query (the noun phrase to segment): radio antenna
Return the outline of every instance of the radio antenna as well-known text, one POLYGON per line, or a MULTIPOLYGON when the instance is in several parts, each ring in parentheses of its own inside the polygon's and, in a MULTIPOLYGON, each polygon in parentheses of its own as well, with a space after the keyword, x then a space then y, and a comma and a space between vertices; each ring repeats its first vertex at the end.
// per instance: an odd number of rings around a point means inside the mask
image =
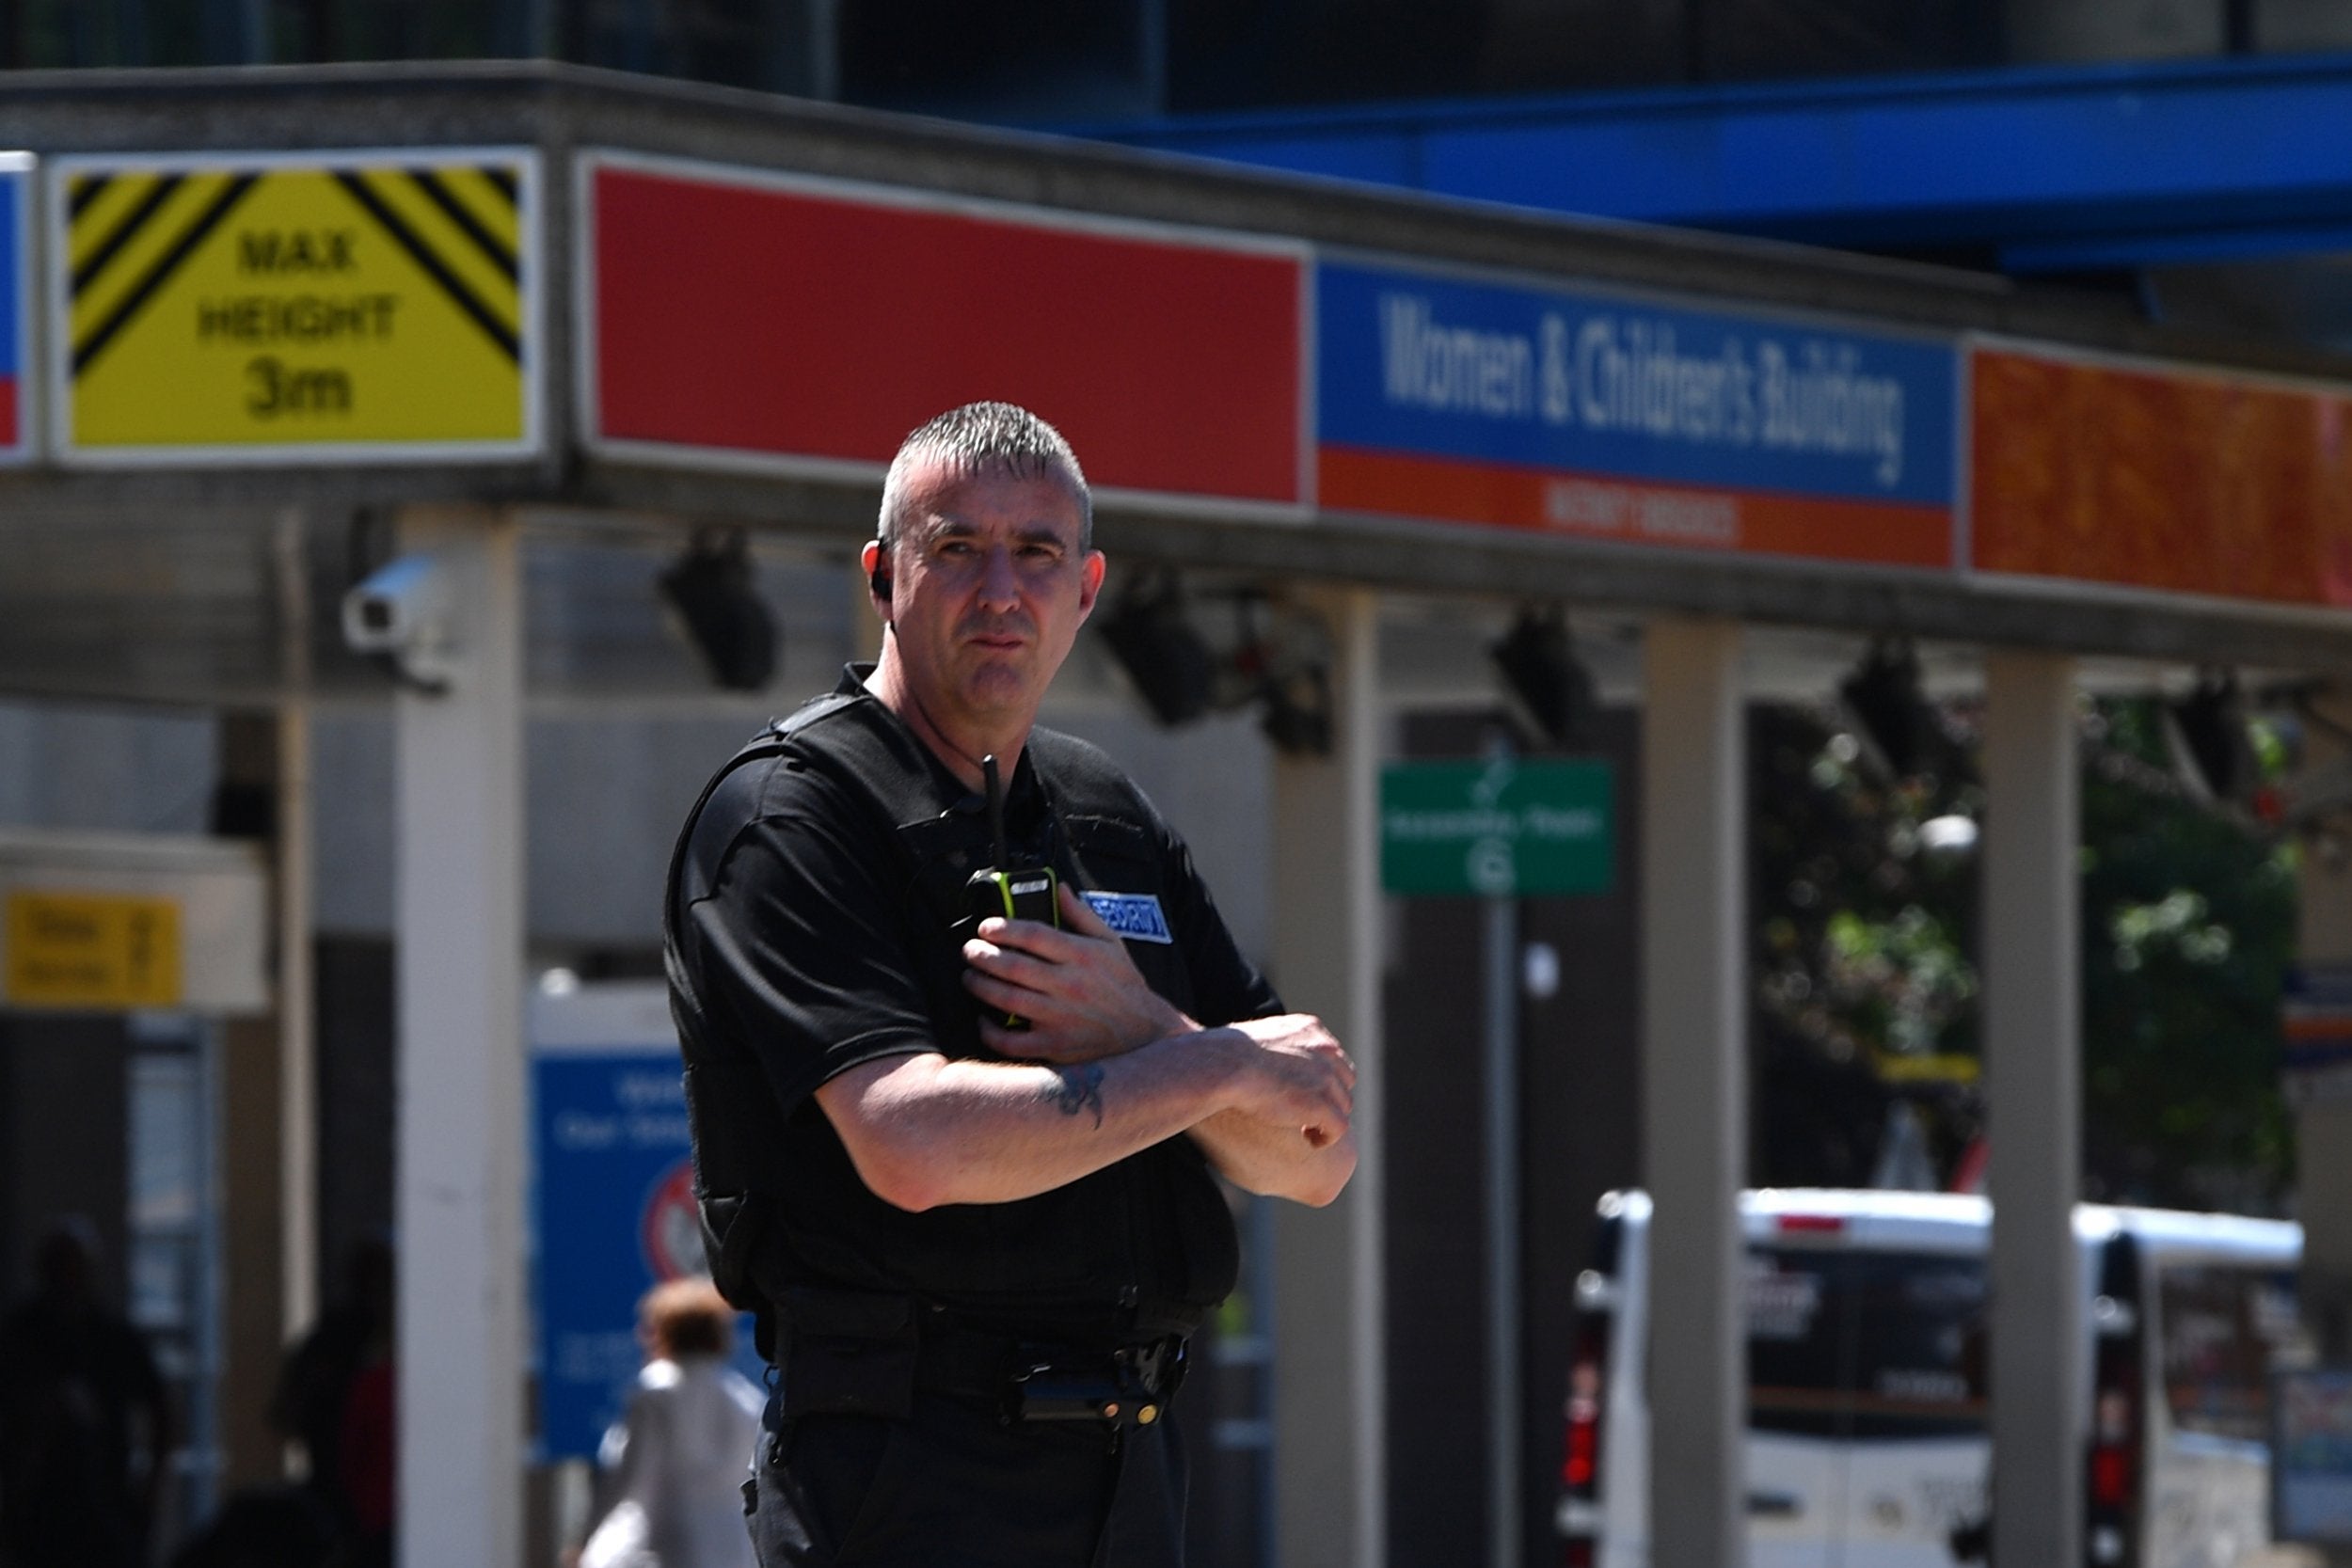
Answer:
POLYGON ((995 866, 1001 869, 1009 865, 1009 849, 1004 815, 1004 796, 995 754, 990 753, 981 758, 985 796, 995 866))

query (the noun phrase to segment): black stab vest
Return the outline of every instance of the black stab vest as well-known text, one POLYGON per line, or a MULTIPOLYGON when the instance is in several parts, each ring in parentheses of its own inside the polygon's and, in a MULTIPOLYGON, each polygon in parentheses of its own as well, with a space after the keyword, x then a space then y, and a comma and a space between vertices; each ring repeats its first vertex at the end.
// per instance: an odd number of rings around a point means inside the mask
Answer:
MULTIPOLYGON (((682 832, 665 901, 666 951, 695 1151, 695 1181, 714 1277, 734 1303, 763 1314, 794 1285, 902 1293, 979 1322, 1109 1342, 1191 1330, 1235 1285, 1239 1252, 1230 1209, 1198 1146, 1179 1135, 1052 1192, 1009 1203, 948 1205, 914 1214, 886 1204, 863 1184, 813 1095, 786 1112, 763 1079, 751 1042, 734 1038, 709 1010, 678 935, 677 913, 703 894, 741 822, 705 818, 709 798, 737 768, 798 768, 820 776, 829 794, 866 818, 855 838, 887 846, 888 863, 874 869, 904 909, 909 955, 928 1004, 937 1046, 951 1058, 990 1058, 978 1036, 977 1006, 962 984, 966 879, 993 859, 986 816, 970 801, 940 813, 930 758, 898 719, 872 698, 836 692, 774 725, 720 769, 682 832)), ((1041 728, 1024 750, 1046 808, 1010 825, 1016 854, 1047 860, 1078 889, 1155 895, 1171 918, 1179 904, 1152 831, 1153 814, 1122 773, 1093 748, 1041 728)), ((1155 990, 1190 1014, 1196 1004, 1181 929, 1173 943, 1129 942, 1129 955, 1155 990)))

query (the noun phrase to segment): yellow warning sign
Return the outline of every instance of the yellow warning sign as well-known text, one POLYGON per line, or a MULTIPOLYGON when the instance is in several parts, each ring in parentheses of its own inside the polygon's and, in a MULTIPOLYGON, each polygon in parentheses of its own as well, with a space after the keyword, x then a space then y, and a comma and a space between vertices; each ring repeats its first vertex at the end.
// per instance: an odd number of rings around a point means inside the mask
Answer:
POLYGON ((431 151, 189 160, 61 159, 55 177, 56 302, 62 445, 68 456, 313 461, 349 455, 434 457, 528 451, 535 442, 533 308, 535 158, 523 150, 456 152, 431 151))
POLYGON ((179 904, 167 898, 58 891, 18 890, 8 893, 6 903, 5 1002, 19 1006, 110 1010, 177 1006, 184 993, 179 904))

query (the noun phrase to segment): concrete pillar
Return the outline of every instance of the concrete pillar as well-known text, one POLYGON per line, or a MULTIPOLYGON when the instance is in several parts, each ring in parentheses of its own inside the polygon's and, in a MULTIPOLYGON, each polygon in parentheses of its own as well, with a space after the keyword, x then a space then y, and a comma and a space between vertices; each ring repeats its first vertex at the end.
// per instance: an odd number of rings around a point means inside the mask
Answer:
MULTIPOLYGON (((2352 1095, 2344 1089, 2347 1075, 2340 1071, 2312 1077, 2297 1093, 2299 1190, 2308 1196, 2299 1209, 2306 1234, 2302 1296, 2324 1357, 2336 1362, 2352 1362, 2352 1205, 2310 1200, 2317 1195, 2352 1192, 2352 1095)), ((2300 858, 2296 963, 2306 971, 2341 973, 2352 967, 2352 858, 2311 851, 2300 858)), ((2352 766, 2352 749, 2323 724, 2306 725, 2305 777, 2323 777, 2352 766)), ((2352 695, 2331 691, 2314 700, 2319 716, 2352 730, 2352 695)))
POLYGON ((1316 594, 1311 602, 1333 632, 1335 747, 1327 758, 1284 757, 1275 768, 1274 979, 1289 1006, 1323 1016, 1359 1066, 1354 1119, 1359 1164, 1347 1192, 1326 1211, 1275 1204, 1273 1270, 1276 1559, 1280 1568, 1383 1568, 1386 1559, 1385 1369, 1378 850, 1376 813, 1380 752, 1375 594, 1347 589, 1316 594))
POLYGON ((508 1568, 522 1561, 523 1436, 522 1022, 521 598, 516 531, 509 516, 481 510, 421 508, 401 514, 400 549, 434 558, 449 592, 450 679, 444 691, 404 690, 396 701, 397 1125, 399 1545, 403 1568, 508 1568))
POLYGON ((1735 1568, 1745 1560, 1745 1343, 1738 1193, 1746 1177, 1748 991, 1745 893, 1745 732, 1740 680, 1740 628, 1730 621, 1667 618, 1651 621, 1644 641, 1642 966, 1645 1182, 1655 1203, 1650 1229, 1651 1561, 1684 1568, 1735 1568))
POLYGON ((1995 1208, 1992 1241, 1990 1362, 1994 1451, 1994 1561, 2007 1564, 2080 1561, 2084 1528, 2082 1488, 2086 1355, 2083 1291, 2071 1225, 2080 1172, 2079 795, 2073 662, 2049 655, 1996 651, 1986 657, 1983 753, 1987 798, 1983 847, 1983 986, 1989 1157, 1986 1185, 1995 1208))
MULTIPOLYGON (((2298 1212, 2306 1238, 2300 1286, 2301 1311, 2326 1365, 2352 1365, 2352 1206, 2329 1198, 2352 1191, 2352 1074, 2340 1068, 2290 1082, 2296 1117, 2298 1212)), ((2342 856, 2307 851, 2300 860, 2296 963, 2308 971, 2340 974, 2352 969, 2352 863, 2342 856)), ((2306 777, 2352 765, 2352 750, 2323 725, 2306 726, 2306 777)), ((2352 696, 2331 690, 2315 700, 2320 716, 2352 730, 2352 696)), ((2339 1544, 2319 1548, 2330 1568, 2352 1564, 2352 1548, 2339 1544)))

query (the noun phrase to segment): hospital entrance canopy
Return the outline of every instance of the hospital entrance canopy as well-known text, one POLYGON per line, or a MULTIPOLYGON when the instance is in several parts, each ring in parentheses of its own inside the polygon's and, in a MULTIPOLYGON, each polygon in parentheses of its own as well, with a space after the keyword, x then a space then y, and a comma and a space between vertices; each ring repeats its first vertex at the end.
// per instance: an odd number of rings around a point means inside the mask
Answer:
POLYGON ((0 214, 1 683, 17 691, 238 704, 371 677, 332 646, 333 597, 351 579, 336 531, 399 505, 469 501, 551 516, 782 526, 847 546, 866 534, 879 470, 904 430, 951 403, 989 395, 1030 404, 1069 432, 1102 493, 1104 540, 1124 559, 2171 660, 2325 668, 2352 647, 2352 475, 2343 442, 2346 366, 2296 351, 2183 339, 2101 297, 1821 252, 1539 215, 543 63, 21 75, 0 84, 0 214), (300 515, 321 635, 307 677, 289 671, 276 532, 300 515))

